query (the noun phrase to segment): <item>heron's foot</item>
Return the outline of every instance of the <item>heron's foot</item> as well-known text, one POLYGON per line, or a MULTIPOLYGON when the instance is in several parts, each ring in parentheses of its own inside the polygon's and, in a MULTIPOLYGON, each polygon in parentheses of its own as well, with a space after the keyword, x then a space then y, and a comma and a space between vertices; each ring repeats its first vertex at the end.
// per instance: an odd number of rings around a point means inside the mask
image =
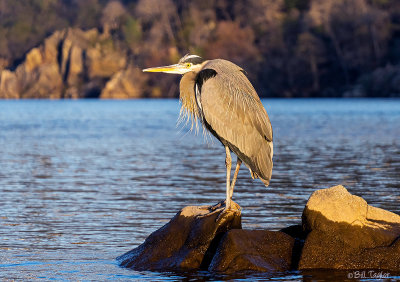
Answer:
POLYGON ((228 215, 228 213, 233 209, 229 208, 225 207, 226 208, 222 208, 221 207, 220 212, 215 221, 216 222, 220 221, 221 220, 226 216, 228 215))
POLYGON ((215 208, 213 208, 218 205, 215 205, 215 206, 207 207, 207 209, 209 212, 205 214, 197 216, 198 218, 202 218, 210 216, 223 211, 221 210, 224 210, 224 207, 215 208))
POLYGON ((222 201, 214 205, 210 206, 201 206, 200 208, 204 210, 208 210, 208 211, 212 212, 219 209, 224 206, 225 206, 225 200, 222 201))
MULTIPOLYGON (((231 204, 228 208, 225 204, 225 206, 226 207, 216 210, 220 212, 217 218, 216 217, 216 222, 220 221, 222 219, 229 214, 233 214, 238 213, 238 215, 240 215, 242 210, 240 206, 235 203, 232 204, 232 201, 231 204)), ((224 200, 223 202, 225 202, 224 200)))
POLYGON ((218 213, 218 215, 215 221, 215 223, 219 221, 230 213, 234 213, 238 212, 240 215, 241 211, 241 207, 235 203, 231 204, 231 207, 226 207, 226 201, 224 200, 212 206, 206 206, 202 207, 202 209, 206 209, 210 212, 209 213, 198 216, 200 218, 213 215, 218 213))
POLYGON ((210 210, 212 211, 221 210, 221 208, 225 206, 225 202, 227 201, 224 200, 220 202, 215 205, 209 207, 210 210))

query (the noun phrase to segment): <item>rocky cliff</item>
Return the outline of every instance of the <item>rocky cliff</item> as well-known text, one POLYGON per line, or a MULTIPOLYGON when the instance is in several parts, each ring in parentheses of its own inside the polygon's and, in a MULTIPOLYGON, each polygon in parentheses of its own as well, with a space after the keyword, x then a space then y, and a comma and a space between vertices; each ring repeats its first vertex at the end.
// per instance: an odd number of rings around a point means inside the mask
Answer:
POLYGON ((113 99, 136 98, 141 96, 141 88, 146 79, 139 69, 130 62, 127 52, 116 44, 109 34, 100 34, 96 28, 86 31, 70 28, 65 30, 57 31, 47 38, 42 45, 32 49, 26 54, 24 61, 13 70, 2 70, 0 76, 0 98, 7 99, 42 98, 57 99, 70 98, 74 99, 81 98, 100 98, 113 99))

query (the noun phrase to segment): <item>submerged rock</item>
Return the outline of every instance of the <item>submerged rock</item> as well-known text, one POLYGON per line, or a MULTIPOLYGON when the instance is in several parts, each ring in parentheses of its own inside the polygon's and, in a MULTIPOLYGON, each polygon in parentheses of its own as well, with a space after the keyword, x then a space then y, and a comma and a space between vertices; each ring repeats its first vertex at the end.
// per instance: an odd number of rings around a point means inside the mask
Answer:
POLYGON ((249 270, 261 272, 265 272, 286 271, 291 269, 292 255, 292 250, 294 246, 294 238, 280 231, 254 230, 230 230, 223 236, 209 267, 209 271, 215 271, 228 273, 240 271, 247 271, 249 270))
POLYGON ((299 269, 327 268, 332 269, 375 269, 400 270, 400 216, 385 210, 373 207, 360 197, 350 194, 343 185, 316 191, 310 197, 303 213, 303 226, 305 231, 310 232, 306 238, 299 265, 299 269))
POLYGON ((213 240, 231 229, 237 228, 241 228, 241 221, 240 208, 236 203, 232 203, 235 209, 228 212, 216 222, 219 212, 210 212, 209 207, 205 206, 189 206, 184 208, 179 212, 164 226, 150 235, 143 244, 119 257, 117 259, 121 266, 132 268, 138 270, 183 270, 198 269, 203 265, 208 265, 210 257, 208 250, 213 248, 213 240))

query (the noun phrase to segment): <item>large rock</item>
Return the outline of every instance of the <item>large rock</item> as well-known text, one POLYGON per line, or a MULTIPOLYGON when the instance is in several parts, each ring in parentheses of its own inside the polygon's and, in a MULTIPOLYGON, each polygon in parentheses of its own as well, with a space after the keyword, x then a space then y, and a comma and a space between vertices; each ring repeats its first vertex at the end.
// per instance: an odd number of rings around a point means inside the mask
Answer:
POLYGON ((12 72, 8 70, 3 70, 0 74, 0 98, 5 99, 18 99, 19 97, 19 90, 18 81, 16 75, 12 72))
POLYGON ((306 239, 299 264, 300 269, 326 268, 331 269, 375 269, 400 270, 400 216, 385 210, 373 207, 360 197, 351 194, 342 186, 336 186, 331 188, 315 191, 311 196, 303 212, 303 226, 305 231, 310 232, 306 239))
POLYGON ((101 34, 95 29, 85 31, 75 28, 70 28, 61 31, 57 31, 47 38, 43 44, 29 51, 26 56, 24 62, 19 65, 14 72, 4 69, 0 74, 0 98, 50 98, 54 99, 65 98, 98 98, 107 81, 116 73, 127 68, 127 53, 119 47, 114 45, 112 37, 101 34))
POLYGON ((167 224, 150 235, 142 245, 117 258, 121 266, 142 270, 172 271, 181 270, 207 270, 211 272, 228 273, 253 271, 258 272, 270 272, 300 269, 374 269, 400 271, 400 216, 387 211, 370 206, 362 198, 352 195, 342 186, 336 186, 331 188, 315 191, 311 196, 303 212, 303 224, 291 226, 278 231, 256 230, 242 230, 240 220, 240 207, 235 204, 235 209, 216 221, 219 212, 210 212, 211 207, 185 207, 167 224))
POLYGON ((15 71, 13 72, 5 70, 1 73, 0 98, 10 98, 14 99, 23 98, 50 98, 57 99, 62 97, 63 85, 58 63, 57 58, 58 47, 57 46, 64 36, 64 32, 56 32, 46 40, 44 45, 32 49, 26 54, 25 61, 17 67, 15 71))
POLYGON ((96 43, 93 48, 88 48, 86 52, 87 59, 88 73, 89 78, 97 78, 95 77, 110 78, 114 74, 125 67, 127 63, 127 58, 125 52, 116 49, 111 38, 96 43))
POLYGON ((199 269, 202 267, 207 267, 212 257, 212 251, 221 236, 227 231, 234 228, 241 228, 240 206, 233 202, 235 209, 228 212, 217 221, 216 220, 220 212, 210 212, 208 207, 189 206, 184 208, 174 216, 171 221, 150 235, 143 244, 119 257, 117 259, 121 266, 132 268, 138 270, 180 270, 199 269))
POLYGON ((214 271, 228 273, 243 271, 272 272, 281 271, 286 271, 292 269, 292 252, 294 245, 294 238, 280 231, 254 230, 230 230, 223 237, 213 258, 209 267, 209 271, 214 271))
POLYGON ((123 99, 140 98, 143 94, 143 86, 146 81, 147 76, 144 76, 142 71, 139 69, 131 66, 126 69, 118 72, 107 82, 101 93, 100 98, 105 99, 123 99))
POLYGON ((18 80, 19 88, 19 98, 45 98, 58 99, 62 97, 63 83, 59 72, 59 68, 57 64, 47 62, 44 60, 42 51, 38 48, 34 48, 27 54, 25 63, 19 66, 16 70, 16 76, 18 80))

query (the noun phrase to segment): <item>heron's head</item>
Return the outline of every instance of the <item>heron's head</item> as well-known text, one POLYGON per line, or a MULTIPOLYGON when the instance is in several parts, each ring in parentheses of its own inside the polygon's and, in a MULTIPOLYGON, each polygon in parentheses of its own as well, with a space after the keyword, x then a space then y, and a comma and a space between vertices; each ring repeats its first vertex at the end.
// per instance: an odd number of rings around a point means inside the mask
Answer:
POLYGON ((143 70, 143 72, 160 72, 176 74, 184 74, 193 71, 199 70, 205 60, 202 58, 196 55, 191 55, 187 54, 179 60, 180 61, 176 64, 165 66, 149 68, 143 70))

